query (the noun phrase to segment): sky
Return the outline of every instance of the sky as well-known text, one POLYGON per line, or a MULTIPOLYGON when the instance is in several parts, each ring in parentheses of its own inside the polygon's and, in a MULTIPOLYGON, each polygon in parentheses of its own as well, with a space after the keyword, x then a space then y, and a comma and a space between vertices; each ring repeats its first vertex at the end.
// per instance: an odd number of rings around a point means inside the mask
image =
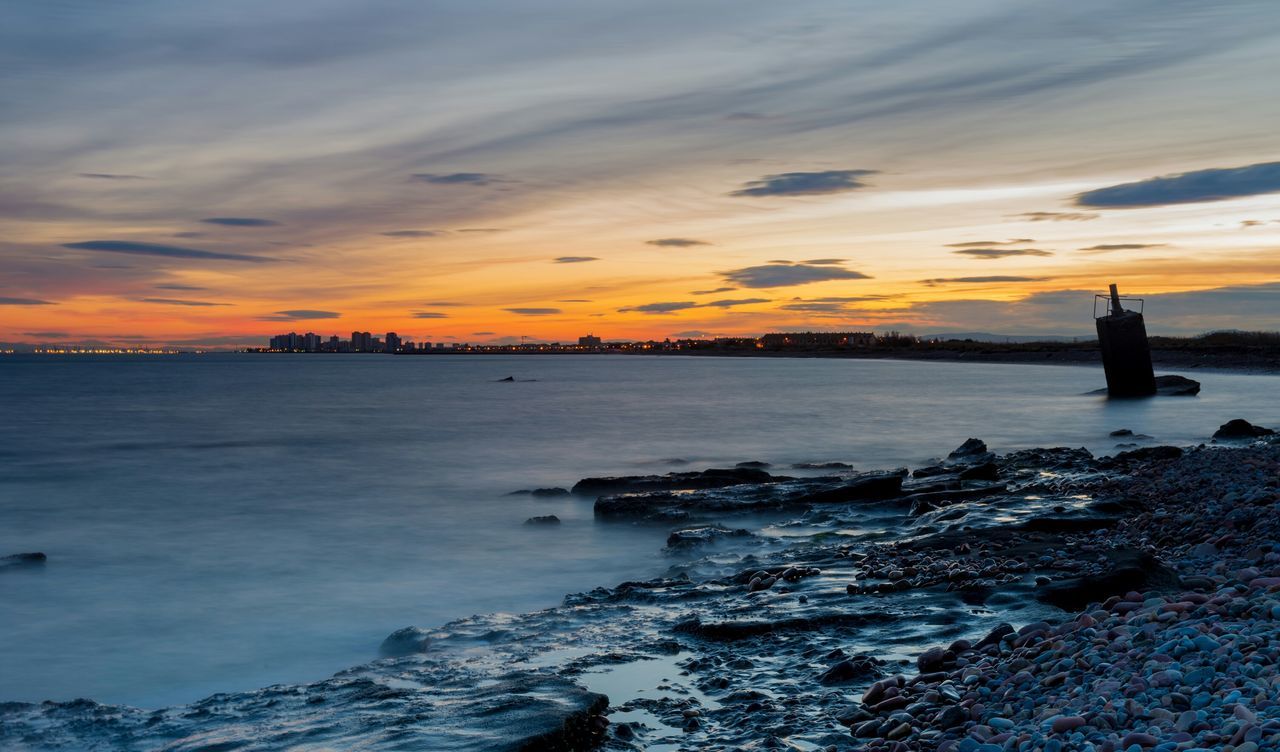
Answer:
POLYGON ((1280 6, 1260 1, 832 0, 493 0, 51 1, 0 1, 0 342, 234 347, 290 331, 343 335, 357 329, 440 342, 572 341, 589 332, 611 339, 752 335, 789 329, 1075 335, 1091 332, 1093 295, 1114 281, 1124 294, 1143 296, 1150 331, 1180 335, 1227 328, 1280 330, 1280 6))

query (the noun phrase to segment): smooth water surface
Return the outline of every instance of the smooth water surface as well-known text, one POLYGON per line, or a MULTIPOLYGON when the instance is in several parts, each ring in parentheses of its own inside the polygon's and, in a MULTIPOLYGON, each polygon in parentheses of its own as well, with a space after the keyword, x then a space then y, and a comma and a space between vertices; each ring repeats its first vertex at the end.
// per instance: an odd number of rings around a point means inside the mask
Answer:
POLYGON ((151 706, 191 701, 213 692, 316 679, 375 657, 380 639, 405 624, 432 625, 479 612, 521 612, 555 605, 565 593, 663 573, 665 528, 594 523, 590 499, 508 496, 513 489, 572 485, 580 476, 693 469, 758 459, 776 464, 840 460, 864 469, 920 464, 977 435, 998 451, 1045 445, 1087 446, 1098 453, 1115 452, 1110 430, 1128 428, 1164 443, 1198 444, 1230 417, 1280 425, 1280 378, 1262 375, 1199 373, 1201 397, 1112 402, 1083 393, 1103 385, 1100 368, 816 359, 608 356, 222 355, 139 357, 0 356, 0 555, 44 550, 46 566, 0 571, 0 701, 76 698, 151 706), (559 527, 524 526, 525 518, 550 513, 564 520, 559 527))

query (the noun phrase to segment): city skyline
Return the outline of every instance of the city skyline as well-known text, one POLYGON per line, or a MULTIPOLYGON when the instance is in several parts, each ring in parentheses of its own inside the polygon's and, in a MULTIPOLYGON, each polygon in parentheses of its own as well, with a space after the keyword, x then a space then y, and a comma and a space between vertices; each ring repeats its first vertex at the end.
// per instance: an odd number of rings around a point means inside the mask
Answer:
POLYGON ((606 330, 620 339, 739 336, 800 329, 1082 335, 1091 331, 1090 301, 1111 282, 1148 301, 1153 334, 1193 334, 1215 329, 1280 329, 1280 146, 1273 135, 1280 109, 1270 85, 1280 71, 1280 20, 1261 2, 1171 3, 931 2, 909 8, 828 1, 613 5, 558 0, 541 9, 498 0, 488 4, 308 3, 104 6, 79 2, 18 6, 0 34, 8 67, 0 95, 15 105, 1 129, 0 343, 89 343, 227 348, 257 346, 283 326, 407 332, 416 341, 571 341, 585 331, 606 330))

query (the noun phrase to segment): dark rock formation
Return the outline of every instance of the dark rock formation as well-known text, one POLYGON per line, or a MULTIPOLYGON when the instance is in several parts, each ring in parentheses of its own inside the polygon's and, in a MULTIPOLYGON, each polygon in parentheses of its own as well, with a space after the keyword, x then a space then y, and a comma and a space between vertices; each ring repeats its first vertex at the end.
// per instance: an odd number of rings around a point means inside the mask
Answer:
POLYGON ((571 495, 567 489, 560 487, 547 487, 545 488, 523 489, 509 493, 508 495, 527 495, 540 498, 548 498, 571 495))
POLYGON ((660 475, 600 477, 584 478, 571 488, 573 494, 592 495, 678 490, 691 490, 721 488, 734 485, 767 483, 790 479, 782 476, 773 476, 764 471, 752 468, 731 468, 727 469, 709 469, 698 472, 674 472, 660 475))
POLYGON ((1200 392, 1201 386, 1199 382, 1179 375, 1163 375, 1155 378, 1157 396, 1195 396, 1200 392))
POLYGON ((536 516, 528 518, 524 524, 527 525, 557 525, 561 524, 561 520, 556 515, 546 515, 544 516, 536 516))
POLYGON ((674 531, 670 534, 666 542, 667 551, 685 551, 699 547, 714 544, 726 539, 751 537, 752 533, 745 529, 731 529, 717 525, 687 528, 674 531))
POLYGON ((46 554, 39 552, 27 552, 0 557, 0 568, 9 567, 35 566, 44 564, 47 560, 46 554))
POLYGON ((1254 425, 1243 419, 1233 419, 1222 425, 1213 435, 1214 440, 1250 440, 1275 434, 1274 430, 1254 425))
POLYGON ((419 627, 410 626, 397 630, 384 639, 380 646, 379 651, 381 655, 389 657, 399 657, 414 654, 427 652, 430 644, 430 633, 426 630, 419 627))
POLYGON ((1116 549, 1102 553, 1107 569, 1101 574, 1063 580, 1039 588, 1036 593, 1037 599, 1066 610, 1078 610, 1091 603, 1099 603, 1114 595, 1123 595, 1128 592, 1177 587, 1179 583, 1177 572, 1146 551, 1127 549, 1116 549))

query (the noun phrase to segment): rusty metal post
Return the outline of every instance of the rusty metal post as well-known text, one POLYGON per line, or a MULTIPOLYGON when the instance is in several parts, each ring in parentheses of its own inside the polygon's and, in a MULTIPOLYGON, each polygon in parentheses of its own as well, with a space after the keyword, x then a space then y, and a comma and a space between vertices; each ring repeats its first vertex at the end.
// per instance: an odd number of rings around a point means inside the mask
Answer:
POLYGON ((1095 323, 1102 355, 1109 397, 1137 397, 1150 396, 1156 394, 1156 386, 1144 320, 1142 313, 1124 309, 1118 294, 1117 286, 1113 283, 1110 287, 1109 313, 1096 319, 1095 323))

